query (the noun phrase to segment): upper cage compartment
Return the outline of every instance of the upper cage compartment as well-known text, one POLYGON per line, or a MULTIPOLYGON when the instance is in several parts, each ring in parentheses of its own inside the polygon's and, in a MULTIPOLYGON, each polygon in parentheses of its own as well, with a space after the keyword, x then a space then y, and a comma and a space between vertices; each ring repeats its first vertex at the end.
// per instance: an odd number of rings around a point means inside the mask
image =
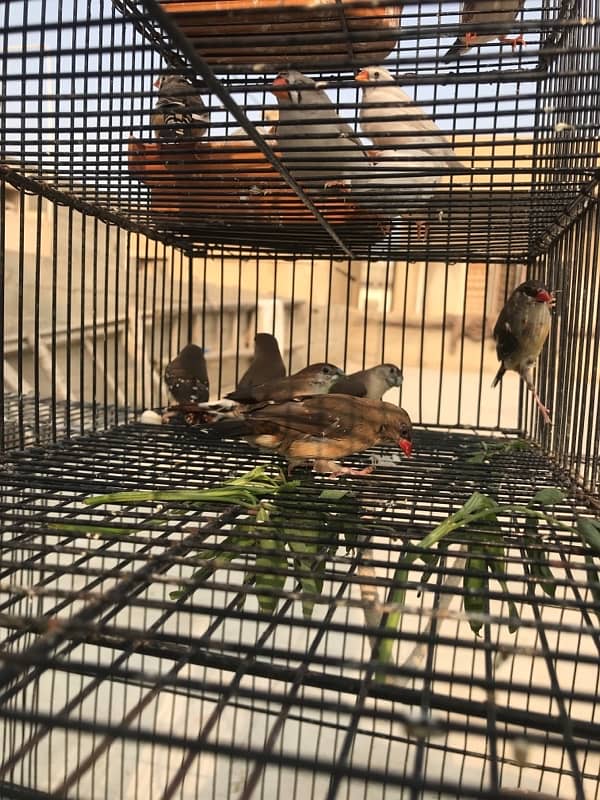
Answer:
POLYGON ((515 1, 508 24, 461 22, 458 3, 328 2, 33 1, 1 3, 0 290, 3 301, 0 634, 0 796, 86 798, 256 800, 374 800, 598 798, 600 753, 599 655, 600 305, 598 174, 600 42, 597 0, 515 1), (177 354, 190 343, 203 347, 211 401, 233 389, 249 365, 257 332, 277 335, 286 373, 323 360, 352 371, 390 361, 404 374, 385 397, 408 411, 414 424, 414 454, 404 428, 393 445, 370 448, 343 459, 356 473, 339 479, 306 470, 289 486, 285 459, 235 438, 211 438, 202 426, 144 425, 144 410, 166 408, 177 354), (515 372, 491 389, 499 365, 492 332, 512 292, 527 278, 536 280, 549 333, 536 366, 535 385, 553 415, 549 426, 515 372), (452 44, 469 34, 470 50, 458 53, 452 44))
POLYGON ((99 17, 87 27, 47 8, 42 32, 31 10, 23 31, 16 11, 7 12, 6 128, 3 144, 4 175, 38 180, 89 205, 150 229, 186 248, 212 243, 357 258, 471 260, 523 263, 543 253, 594 196, 598 166, 597 113, 594 103, 578 103, 580 96, 598 96, 586 65, 572 69, 576 53, 588 46, 597 30, 593 11, 572 3, 525 10, 506 31, 523 34, 528 44, 513 47, 491 40, 448 62, 444 57, 456 35, 462 33, 456 6, 407 5, 400 16, 396 3, 279 4, 235 3, 162 2, 150 14, 144 3, 122 2, 102 6, 99 17), (202 135, 159 137, 153 115, 160 94, 152 85, 162 72, 187 75, 206 109, 207 124, 202 135), (298 128, 274 82, 279 71, 302 70, 317 81, 317 95, 302 103, 303 124, 298 128), (355 80, 361 69, 384 62, 397 86, 367 95, 368 83, 355 80), (435 122, 418 149, 406 133, 394 136, 388 132, 403 117, 417 121, 422 113, 435 122), (394 119, 377 116, 391 99, 400 110, 394 119), (115 43, 110 63, 99 56, 108 40, 115 43), (362 117, 366 106, 375 122, 368 137, 362 117), (231 59, 213 56, 228 47, 231 59), (383 135, 372 134, 378 123, 383 124, 383 135), (80 77, 83 62, 89 77, 80 77))

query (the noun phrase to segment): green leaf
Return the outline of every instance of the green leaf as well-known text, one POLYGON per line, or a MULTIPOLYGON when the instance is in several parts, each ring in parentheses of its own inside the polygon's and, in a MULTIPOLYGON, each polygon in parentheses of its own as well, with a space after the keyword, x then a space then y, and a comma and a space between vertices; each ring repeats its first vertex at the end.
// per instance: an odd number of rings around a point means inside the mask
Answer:
POLYGON ((255 582, 257 590, 257 597, 260 609, 266 613, 274 613, 280 598, 269 592, 264 594, 265 590, 282 590, 287 579, 288 562, 284 552, 281 548, 280 543, 273 539, 261 539, 257 541, 262 552, 255 560, 257 571, 255 575, 255 582))
POLYGON ((527 517, 525 523, 525 546, 529 561, 529 567, 531 575, 539 584, 544 592, 549 596, 554 598, 556 590, 556 584, 554 576, 547 563, 548 557, 545 549, 540 546, 541 541, 537 535, 539 519, 534 517, 527 517))
POLYGON ((505 553, 505 547, 497 545, 485 545, 485 551, 490 557, 487 561, 487 567, 500 585, 505 595, 508 608, 509 616, 508 628, 510 633, 515 633, 519 626, 520 620, 516 605, 510 596, 509 589, 505 578, 506 574, 505 553))
POLYGON ((552 506, 563 501, 568 496, 561 489, 554 487, 546 487, 536 492, 536 493, 532 498, 529 505, 538 504, 544 506, 552 506))
POLYGON ((576 520, 577 530, 584 543, 588 545, 594 550, 596 554, 600 554, 600 520, 577 516, 576 520))
POLYGON ((486 591, 488 583, 486 561, 481 556, 481 551, 475 546, 469 548, 469 556, 466 562, 466 569, 463 579, 464 594, 463 598, 464 610, 469 616, 469 624, 473 632, 478 635, 482 625, 482 620, 470 617, 471 614, 481 615, 485 613, 486 603, 486 591))
MULTIPOLYGON (((596 605, 600 606, 600 579, 593 558, 590 554, 586 554, 585 559, 588 582, 590 585, 590 590, 594 601, 596 605)), ((600 608, 597 608, 593 610, 600 621, 600 608)))
MULTIPOLYGON (((86 536, 96 536, 100 537, 113 536, 134 536, 140 533, 138 529, 125 528, 114 526, 103 526, 92 523, 85 523, 66 522, 62 523, 51 523, 46 526, 50 529, 86 536)), ((156 528, 159 532, 164 532, 164 528, 156 528)), ((144 531, 153 529, 150 528, 144 528, 144 531)))
MULTIPOLYGON (((400 606, 384 615, 380 629, 382 634, 391 631, 396 632, 399 628, 406 596, 408 576, 410 567, 417 557, 413 556, 401 561, 394 574, 393 581, 393 587, 390 592, 387 603, 400 606)), ((397 638, 379 638, 376 646, 378 662, 383 665, 389 663, 393 648, 397 641, 397 638)), ((376 681, 385 682, 386 673, 380 669, 376 673, 376 681)))

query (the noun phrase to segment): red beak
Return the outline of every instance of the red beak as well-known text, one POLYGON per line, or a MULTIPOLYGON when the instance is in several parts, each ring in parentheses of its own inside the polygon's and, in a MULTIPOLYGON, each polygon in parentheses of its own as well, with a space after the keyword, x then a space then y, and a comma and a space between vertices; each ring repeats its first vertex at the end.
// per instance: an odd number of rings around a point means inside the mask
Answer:
POLYGON ((284 97, 289 97, 288 85, 289 85, 287 80, 283 75, 278 75, 274 80, 272 85, 274 88, 270 91, 277 97, 281 96, 284 97))
POLYGON ((370 79, 367 70, 360 70, 354 78, 358 81, 369 81, 370 79))
POLYGON ((153 84, 154 87, 158 89, 159 89, 161 84, 161 80, 159 77, 153 84))
POLYGON ((397 443, 404 453, 407 458, 410 458, 412 454, 412 444, 409 440, 404 438, 400 438, 397 443))
POLYGON ((535 298, 536 302, 542 302, 552 304, 553 299, 550 293, 545 290, 541 289, 537 293, 535 298))

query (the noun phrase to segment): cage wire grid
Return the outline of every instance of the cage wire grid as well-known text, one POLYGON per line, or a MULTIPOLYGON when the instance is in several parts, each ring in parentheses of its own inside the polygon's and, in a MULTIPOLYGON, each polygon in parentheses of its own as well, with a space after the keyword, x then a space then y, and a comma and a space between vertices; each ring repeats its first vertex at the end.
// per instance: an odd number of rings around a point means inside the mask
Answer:
MULTIPOLYGON (((3 331, 3 412, 0 714, 3 719, 0 794, 4 797, 368 797, 598 797, 598 596, 595 564, 571 528, 594 507, 600 473, 598 213, 599 26, 594 2, 528 3, 518 25, 529 44, 516 50, 487 44, 448 66, 440 58, 460 30, 456 4, 405 5, 399 21, 393 2, 352 4, 363 17, 337 2, 326 22, 314 4, 296 28, 270 11, 270 33, 257 32, 264 19, 253 10, 241 31, 233 15, 182 18, 175 2, 53 3, 2 3, 0 207, 11 223, 0 227, 3 306, 13 313, 3 331), (336 482, 308 475, 286 507, 289 541, 306 543, 305 520, 324 512, 311 534, 328 552, 320 592, 305 591, 312 570, 291 557, 285 568, 263 567, 261 538, 247 543, 248 518, 241 507, 157 505, 87 507, 88 495, 121 490, 211 487, 262 464, 275 475, 280 462, 238 442, 214 441, 197 431, 148 428, 134 423, 142 408, 164 406, 163 365, 190 339, 205 347, 213 392, 220 396, 238 381, 254 334, 264 323, 284 339, 287 371, 321 358, 352 368, 392 359, 406 375, 396 398, 418 423, 413 460, 397 464, 384 448, 375 475, 336 482), (409 142, 384 149, 375 171, 360 160, 348 170, 350 187, 327 187, 305 175, 316 153, 332 172, 344 147, 308 133, 282 155, 266 127, 276 73, 295 65, 322 82, 343 119, 360 132, 359 69, 367 66, 376 55, 448 136, 465 170, 443 169, 428 155, 414 168, 409 142), (553 410, 553 429, 544 428, 522 388, 487 389, 489 316, 526 273, 556 289, 558 300, 548 345, 540 361, 537 386, 553 410), (533 538, 519 514, 500 517, 503 548, 484 550, 491 530, 482 524, 452 535, 436 563, 412 561, 404 579, 397 572, 431 529, 478 490, 503 503, 528 503, 539 489, 555 485, 568 491, 551 513, 563 525, 540 523, 533 538), (157 142, 151 118, 156 76, 170 70, 199 78, 211 125, 202 141, 157 142), (488 579, 481 593, 479 636, 470 630, 465 579, 481 580, 481 569, 467 563, 466 544, 478 548, 488 579), (351 492, 362 538, 349 537, 349 519, 318 495, 340 487, 351 492), (409 285, 416 274, 421 282, 422 319, 408 324, 409 285), (427 299, 434 292, 441 307, 435 337, 428 326, 427 299), (397 627, 383 637, 379 624, 401 608, 397 627), (383 9, 392 27, 373 29, 370 19, 383 9), (483 286, 475 314, 470 293, 475 280, 483 286), (393 641, 393 653, 380 676, 382 649, 393 641), (409 340, 417 338, 421 354, 411 361, 409 340), (266 589, 260 575, 286 577, 266 589), (387 300, 392 288, 404 298, 398 307, 387 300), (369 303, 378 291, 384 299, 376 312, 369 303), (349 310, 363 290, 363 311, 349 310), (213 571, 207 553, 224 559, 213 571), (282 302, 287 324, 277 326, 282 302), (210 572, 198 586, 197 568, 210 572)), ((287 142, 285 124, 278 124, 279 146, 287 142)), ((346 463, 368 464, 369 453, 346 463)))
MULTIPOLYGON (((405 470, 382 466, 377 480, 356 478, 351 487, 358 494, 366 542, 358 549, 338 549, 325 568, 325 583, 311 619, 303 618, 297 584, 303 569, 286 567, 287 586, 274 592, 280 603, 271 617, 258 609, 256 587, 244 577, 260 551, 242 546, 239 559, 216 569, 211 581, 199 586, 191 576, 198 563, 189 557, 200 550, 222 552, 222 535, 233 531, 242 509, 191 510, 175 519, 153 504, 92 509, 81 506, 83 496, 135 487, 203 487, 272 459, 235 444, 209 441, 200 433, 128 426, 76 439, 40 453, 25 451, 15 456, 4 490, 20 502, 3 504, 2 621, 7 630, 2 667, 4 734, 3 796, 12 797, 35 776, 36 788, 60 796, 200 796, 253 796, 254 787, 265 796, 306 793, 305 771, 314 796, 393 796, 400 790, 466 797, 511 797, 516 786, 560 797, 597 797, 598 737, 596 674, 599 640, 582 547, 559 530, 543 526, 534 549, 555 571, 556 597, 545 596, 523 557, 523 520, 502 520, 507 549, 503 559, 508 587, 490 585, 482 611, 482 636, 474 637, 462 612, 451 602, 461 591, 453 580, 464 573, 464 556, 450 548, 426 582, 427 564, 413 567, 396 640, 399 656, 389 666, 389 684, 375 682, 374 625, 364 591, 376 588, 382 602, 394 585, 393 572, 408 547, 476 487, 506 501, 527 502, 533 492, 560 479, 542 453, 531 448, 497 455, 487 465, 469 462, 479 440, 474 435, 418 430, 415 458, 405 470), (516 635, 507 631, 509 598, 518 598, 520 622, 516 635), (52 526, 66 521, 83 525, 91 535, 73 535, 52 526), (187 583, 194 591, 180 600, 169 599, 169 592, 187 583), (519 469, 519 485, 506 478, 511 469, 519 469)), ((292 538, 301 536, 308 508, 319 504, 318 491, 332 482, 319 478, 305 483, 286 508, 292 538)), ((568 499, 554 512, 561 521, 586 511, 584 505, 568 499)), ((334 541, 344 528, 343 520, 326 532, 334 541)))

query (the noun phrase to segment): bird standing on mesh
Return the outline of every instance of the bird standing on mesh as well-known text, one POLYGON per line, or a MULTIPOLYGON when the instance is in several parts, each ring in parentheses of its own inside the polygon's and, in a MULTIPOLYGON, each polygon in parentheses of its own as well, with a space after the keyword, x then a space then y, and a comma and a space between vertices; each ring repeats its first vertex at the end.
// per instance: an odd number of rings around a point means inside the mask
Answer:
POLYGON ((384 363, 371 368, 359 371, 338 379, 331 387, 330 394, 346 394, 359 397, 365 397, 372 400, 382 400, 383 395, 391 388, 398 387, 402 384, 403 378, 401 371, 396 365, 384 363))
POLYGON ((268 381, 282 378, 286 376, 286 370, 276 337, 267 333, 257 333, 255 337, 253 358, 248 368, 237 383, 236 391, 245 390, 251 387, 262 384, 268 381))
POLYGON ((345 374, 335 365, 327 363, 318 363, 309 366, 290 376, 267 381, 261 384, 239 387, 225 397, 240 403, 260 403, 266 401, 272 401, 281 402, 304 396, 327 393, 334 382, 345 374))
POLYGON ((318 88, 313 79, 295 70, 289 70, 279 74, 273 83, 271 91, 277 98, 279 105, 279 116, 276 125, 276 147, 284 156, 284 162, 299 183, 318 189, 338 186, 345 189, 352 170, 368 164, 367 156, 357 135, 350 126, 340 118, 334 105, 324 90, 318 88))
POLYGON ((447 63, 456 60, 474 46, 492 41, 497 37, 502 44, 511 44, 513 51, 517 45, 525 45, 526 43, 522 35, 512 39, 506 35, 510 30, 518 14, 523 8, 524 0, 465 0, 462 9, 461 24, 471 26, 468 32, 458 37, 455 42, 441 59, 447 63), (495 26, 492 32, 480 31, 482 26, 495 26))
POLYGON ((516 371, 524 381, 531 392, 545 422, 551 423, 549 412, 539 398, 533 382, 533 368, 538 359, 543 346, 549 334, 551 322, 551 307, 554 302, 553 296, 543 284, 536 280, 530 280, 521 284, 514 290, 501 311, 493 331, 493 335, 496 342, 496 352, 501 365, 492 383, 493 388, 500 382, 507 370, 516 371))
POLYGON ((161 139, 172 141, 183 138, 191 138, 198 139, 205 135, 209 125, 209 113, 198 90, 191 80, 179 75, 163 75, 156 81, 155 86, 159 92, 158 101, 152 114, 151 123, 156 136, 161 139))
POLYGON ((188 344, 180 352, 165 368, 164 377, 166 386, 178 404, 207 402, 209 395, 209 382, 205 358, 202 348, 194 344, 188 344))
MULTIPOLYGON (((423 217, 412 209, 416 201, 422 202, 430 197, 430 189, 448 172, 465 172, 469 169, 461 163, 448 138, 396 82, 388 70, 380 66, 373 66, 362 70, 355 77, 362 85, 362 100, 359 116, 361 129, 373 142, 378 149, 370 153, 375 160, 373 176, 357 176, 352 185, 354 192, 381 193, 381 210, 396 216, 416 218, 418 235, 427 232, 423 217)), ((374 202, 366 195, 370 205, 374 202)))
POLYGON ((373 471, 373 465, 361 470, 341 466, 335 459, 342 458, 386 442, 397 444, 408 457, 412 452, 412 424, 406 411, 386 402, 338 394, 327 394, 280 403, 261 403, 239 410, 238 415, 217 421, 212 427, 212 432, 227 437, 241 436, 257 447, 277 452, 288 460, 289 471, 306 462, 311 462, 315 471, 335 475, 345 474, 364 475, 373 471))

